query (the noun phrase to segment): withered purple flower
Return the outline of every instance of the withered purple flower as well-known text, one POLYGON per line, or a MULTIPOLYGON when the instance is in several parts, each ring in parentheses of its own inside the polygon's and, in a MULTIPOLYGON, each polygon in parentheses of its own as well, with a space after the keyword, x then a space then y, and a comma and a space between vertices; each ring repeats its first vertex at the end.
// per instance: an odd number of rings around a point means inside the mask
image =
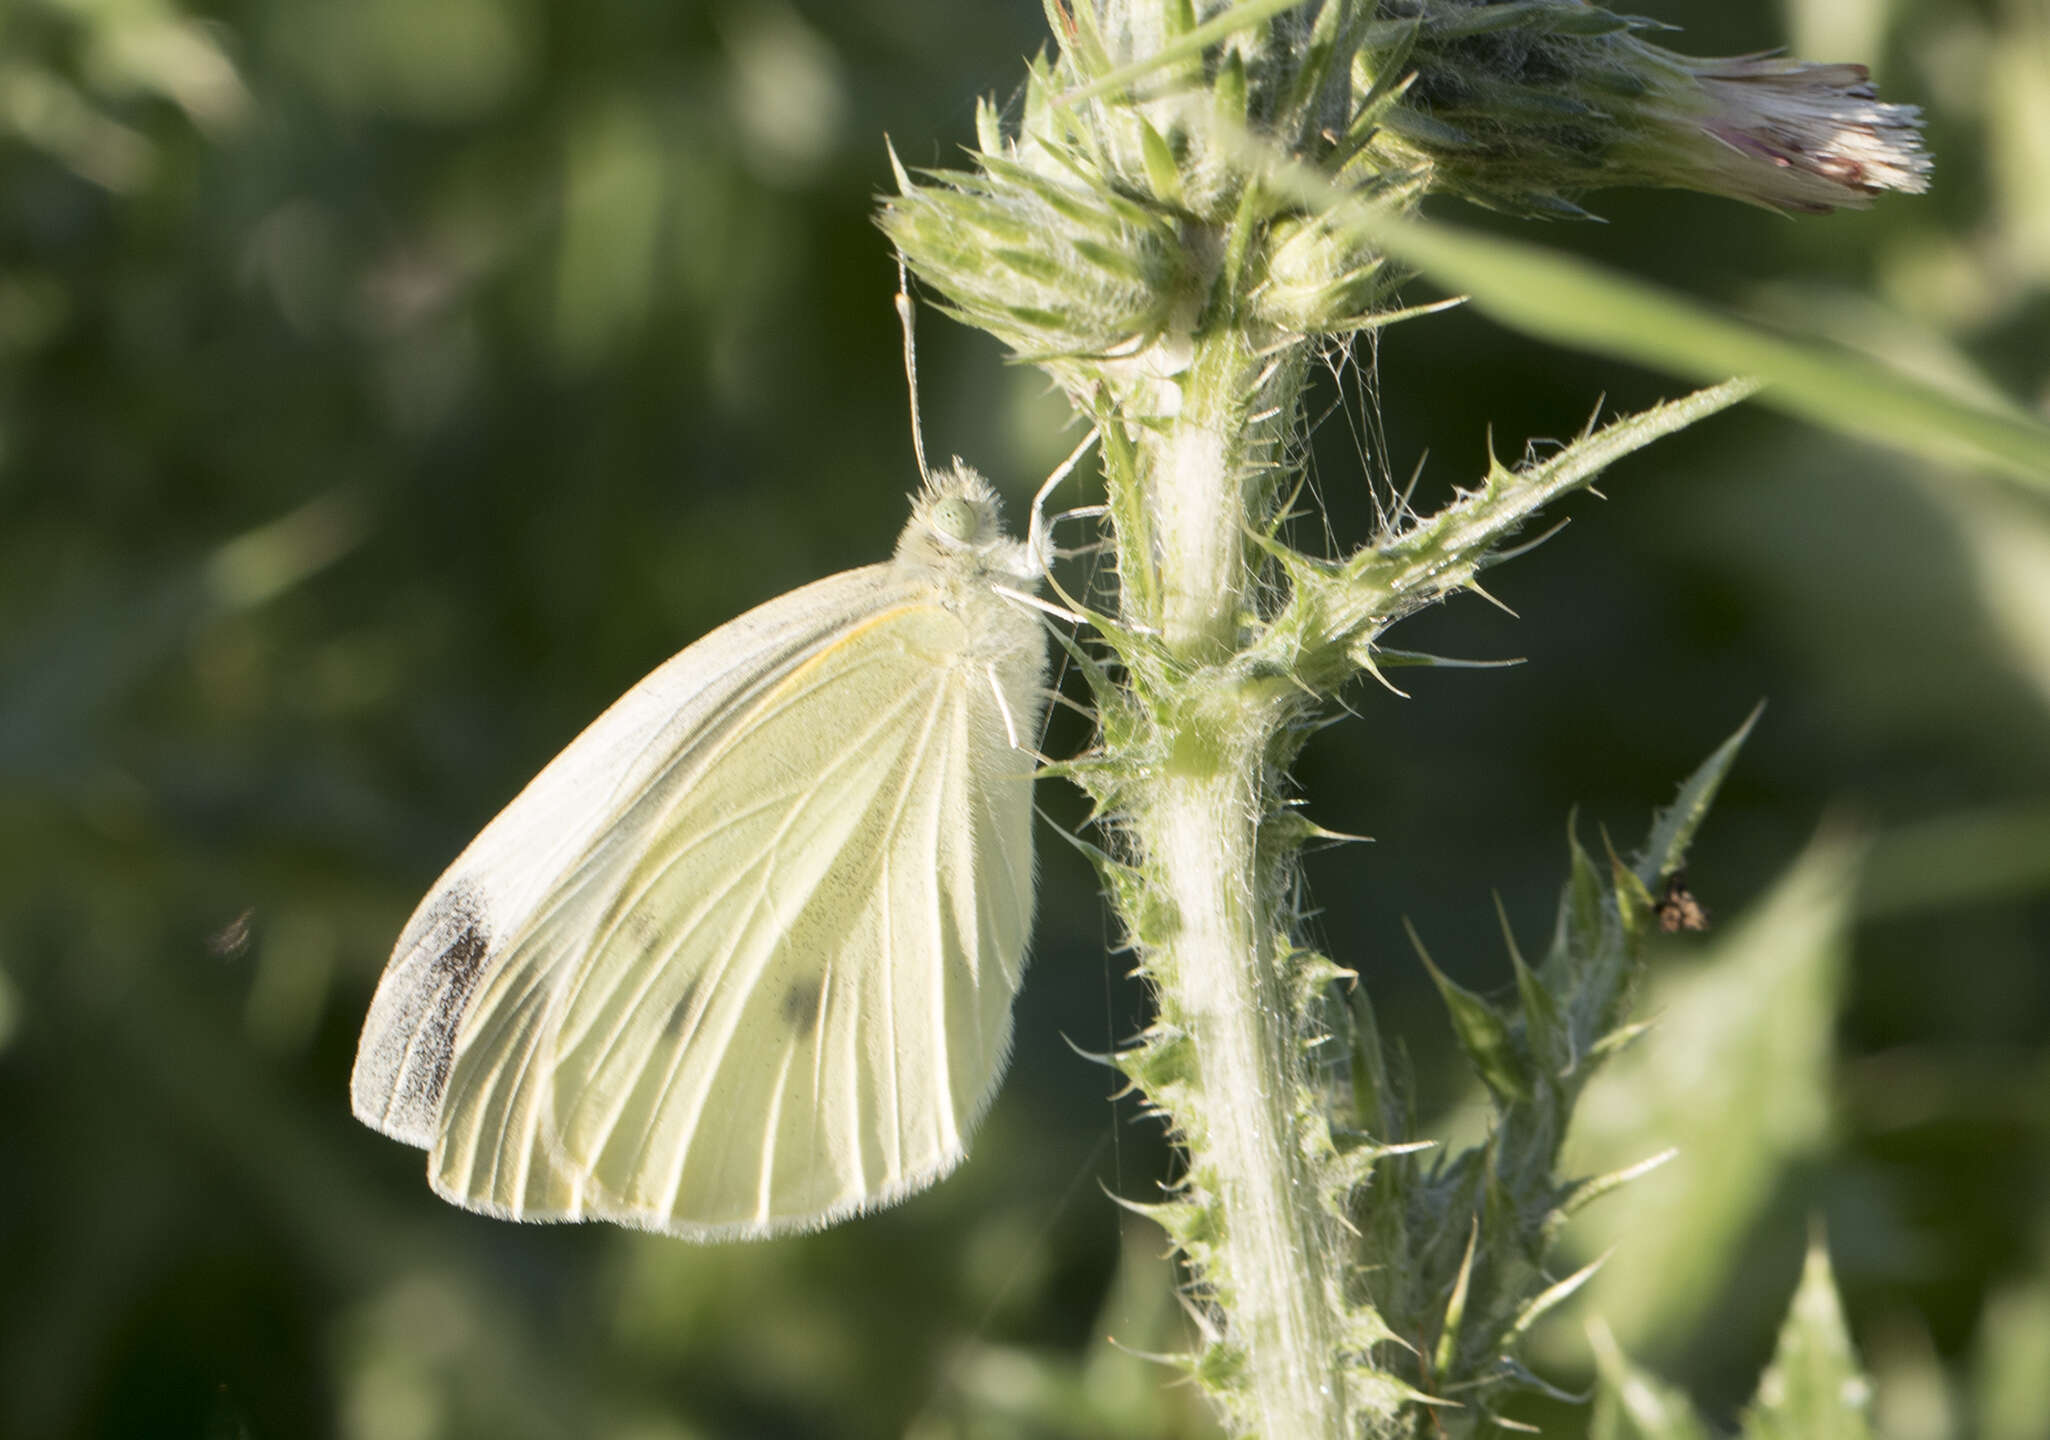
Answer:
POLYGON ((1728 148, 1728 158, 1704 157, 1706 189, 1776 208, 1816 213, 1842 207, 1865 207, 1872 197, 1890 190, 1919 194, 1927 189, 1931 160, 1921 144, 1919 107, 1880 101, 1866 66, 1855 64, 1813 64, 1775 55, 1692 62, 1690 67, 1712 108, 1699 122, 1701 130, 1728 148))

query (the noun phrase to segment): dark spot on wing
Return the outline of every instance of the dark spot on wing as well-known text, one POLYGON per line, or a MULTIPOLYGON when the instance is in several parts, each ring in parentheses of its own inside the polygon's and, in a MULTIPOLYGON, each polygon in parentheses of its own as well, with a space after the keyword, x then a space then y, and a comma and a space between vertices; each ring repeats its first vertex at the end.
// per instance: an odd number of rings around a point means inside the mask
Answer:
POLYGON ((480 898, 470 886, 459 881, 446 891, 432 917, 422 946, 432 957, 429 963, 436 991, 433 1014, 426 1024, 431 1069, 428 1080, 433 1101, 438 1105, 446 1087, 457 1031, 462 1017, 482 975, 490 952, 490 935, 480 898))
MULTIPOLYGON (((473 987, 488 951, 488 935, 474 909, 466 909, 459 915, 451 914, 449 921, 452 934, 431 964, 444 984, 460 988, 466 993, 473 987)), ((466 892, 461 898, 468 899, 466 892)))
POLYGON ((664 1025, 663 1034, 665 1039, 674 1039, 683 1033, 694 1017, 693 1013, 702 977, 693 977, 672 1007, 664 1025))
POLYGON ((822 1012, 824 993, 824 982, 822 978, 795 982, 785 992, 780 1007, 783 1018, 800 1033, 810 1032, 817 1027, 822 1012))
POLYGON ((662 938, 661 930, 646 913, 640 910, 633 910, 628 913, 620 923, 621 927, 633 944, 638 946, 644 958, 653 953, 662 938))

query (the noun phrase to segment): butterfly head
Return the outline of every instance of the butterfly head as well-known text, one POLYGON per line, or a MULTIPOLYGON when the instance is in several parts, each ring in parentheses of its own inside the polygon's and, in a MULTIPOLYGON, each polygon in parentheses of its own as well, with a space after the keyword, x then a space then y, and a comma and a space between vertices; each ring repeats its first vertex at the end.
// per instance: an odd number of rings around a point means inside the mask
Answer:
POLYGON ((966 573, 1005 583, 1035 583, 1039 575, 1026 546, 1004 533, 999 496, 984 477, 957 459, 951 466, 934 471, 914 501, 913 514, 895 550, 897 563, 966 573))

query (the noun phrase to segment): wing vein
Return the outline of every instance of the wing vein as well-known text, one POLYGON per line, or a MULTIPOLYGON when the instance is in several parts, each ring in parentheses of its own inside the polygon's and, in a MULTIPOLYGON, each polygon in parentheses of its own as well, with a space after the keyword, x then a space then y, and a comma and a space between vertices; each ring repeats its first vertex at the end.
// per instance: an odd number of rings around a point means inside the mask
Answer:
MULTIPOLYGON (((633 894, 612 907, 615 919, 606 939, 687 856, 735 827, 739 820, 782 805, 786 810, 770 841, 775 846, 785 840, 803 812, 802 807, 787 804, 791 798, 817 789, 819 780, 837 775, 848 764, 860 757, 864 745, 885 728, 898 709, 910 702, 902 697, 871 724, 855 742, 842 750, 840 759, 822 775, 810 776, 804 785, 782 790, 743 817, 726 816, 684 847, 665 857, 663 862, 633 894)), ((686 922, 675 928, 675 939, 660 962, 644 967, 647 973, 637 993, 627 1005, 619 1008, 619 1019, 593 1066, 594 1070, 609 1064, 633 1013, 660 978, 662 968, 717 905, 737 891, 750 873, 744 869, 731 884, 713 891, 691 913, 686 922)), ((766 867, 773 867, 773 850, 760 862, 766 867)), ((581 1046, 588 1038, 588 1031, 570 1043, 581 1046)), ((682 804, 682 796, 669 807, 672 812, 682 804)))
MULTIPOLYGON (((708 1001, 673 1050, 648 1113, 652 1117, 665 1114, 687 1069, 702 1077, 695 1102, 673 1122, 681 1129, 673 1138, 652 1118, 636 1148, 632 1170, 638 1174, 658 1141, 670 1140, 674 1151, 667 1165, 671 1208, 680 1192, 691 1149, 716 1078, 726 1062, 745 1010, 762 972, 775 958, 776 946, 764 947, 750 974, 744 976, 739 999, 720 1006, 708 1001)), ((747 934, 764 916, 774 919, 774 880, 790 833, 805 813, 802 806, 792 806, 784 816, 759 863, 760 885, 740 921, 739 934, 747 934)), ((806 789, 817 792, 819 781, 839 775, 862 758, 876 736, 887 731, 898 713, 916 703, 917 690, 904 691, 866 728, 841 747, 831 766, 814 777, 806 789)), ((593 1074, 610 1064, 624 1036, 632 1030, 631 1017, 656 982, 660 966, 651 966, 632 1001, 622 1008, 593 1074)), ((624 1085, 585 1151, 593 1158, 608 1147, 637 1089, 624 1085)), ((736 943, 717 959, 717 969, 705 979, 711 994, 720 995, 744 948, 736 943)), ((660 878, 642 886, 637 896, 646 897, 660 878)), ((814 890, 803 891, 798 908, 811 900, 814 890)), ((666 875, 677 862, 666 860, 659 874, 666 875)))

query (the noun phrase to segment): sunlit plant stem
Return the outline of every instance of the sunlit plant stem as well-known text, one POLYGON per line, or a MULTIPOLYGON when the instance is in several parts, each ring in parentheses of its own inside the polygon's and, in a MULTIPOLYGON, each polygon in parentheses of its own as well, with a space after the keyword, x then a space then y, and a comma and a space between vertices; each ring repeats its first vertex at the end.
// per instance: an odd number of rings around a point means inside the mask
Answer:
POLYGON ((1691 63, 1642 40, 1640 23, 1581 0, 1492 5, 1470 0, 1046 0, 1058 55, 1031 66, 1022 112, 1007 123, 985 104, 970 168, 900 176, 882 223, 944 305, 1047 371, 1101 435, 1117 593, 1083 596, 1100 743, 1066 770, 1091 794, 1108 843, 1098 865, 1157 1005, 1153 1024, 1115 1060, 1168 1125, 1187 1162, 1167 1200, 1147 1208, 1175 1243, 1204 1323, 1203 1343, 1185 1360, 1237 1435, 1320 1440, 1436 1429, 1469 1434, 1526 1378, 1513 1353, 1532 1321, 1579 1283, 1545 1273, 1544 1255, 1563 1218, 1601 1186, 1569 1186, 1553 1173, 1572 1102, 1617 1031, 1653 891, 1675 868, 1735 745, 1703 768, 1633 862, 1599 865, 1577 848, 1552 948, 1534 970, 1516 956, 1517 1003, 1500 1009, 1441 980, 1459 1038, 1497 1105, 1497 1127, 1482 1147, 1440 1161, 1415 1158, 1401 1073, 1386 1062, 1349 970, 1299 943, 1297 852, 1318 831, 1292 802, 1288 764, 1348 681, 1382 663, 1381 636, 1407 614, 1465 588, 1536 509, 1589 483, 1609 461, 1749 393, 1727 385, 1593 432, 1544 463, 1491 471, 1439 512, 1419 516, 1391 496, 1368 544, 1336 558, 1294 549, 1286 525, 1301 493, 1305 387, 1315 355, 1391 318, 1394 276, 1373 237, 1434 188, 1540 215, 1578 213, 1570 194, 1604 183, 1685 184, 1785 208, 1825 208, 1921 181, 1911 111, 1875 102, 1861 72, 1753 62, 1691 63))

